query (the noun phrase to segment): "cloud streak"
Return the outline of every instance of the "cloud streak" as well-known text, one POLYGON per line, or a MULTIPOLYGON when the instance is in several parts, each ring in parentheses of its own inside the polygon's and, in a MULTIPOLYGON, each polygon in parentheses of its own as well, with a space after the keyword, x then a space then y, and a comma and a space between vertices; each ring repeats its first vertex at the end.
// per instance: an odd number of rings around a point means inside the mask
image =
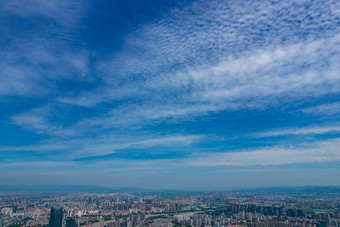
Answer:
POLYGON ((336 103, 323 104, 312 107, 305 108, 301 110, 301 112, 309 114, 319 115, 324 116, 328 116, 335 115, 339 113, 340 113, 340 102, 334 102, 336 103))
POLYGON ((197 156, 189 160, 189 165, 196 166, 253 166, 260 165, 264 166, 269 165, 278 165, 302 163, 314 163, 333 162, 340 161, 340 152, 339 147, 340 143, 340 139, 334 139, 330 140, 317 142, 303 146, 295 147, 267 147, 262 149, 237 151, 238 152, 231 152, 208 154, 197 154, 197 156))
POLYGON ((314 135, 332 133, 340 133, 340 126, 317 126, 315 127, 309 127, 293 128, 283 129, 273 130, 265 132, 255 133, 250 135, 250 137, 256 138, 271 137, 281 136, 292 135, 314 135))

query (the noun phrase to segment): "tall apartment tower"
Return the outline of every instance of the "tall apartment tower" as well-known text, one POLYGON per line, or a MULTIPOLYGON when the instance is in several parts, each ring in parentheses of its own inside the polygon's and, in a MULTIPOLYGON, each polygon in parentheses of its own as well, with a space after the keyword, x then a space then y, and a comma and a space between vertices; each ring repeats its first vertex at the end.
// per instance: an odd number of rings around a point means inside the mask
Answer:
POLYGON ((4 225, 4 219, 0 213, 0 227, 3 227, 4 225))
POLYGON ((66 220, 66 227, 75 227, 76 225, 75 218, 73 217, 67 217, 66 220))
POLYGON ((51 207, 50 217, 49 222, 49 227, 62 227, 62 221, 63 217, 62 208, 56 207, 51 207))
POLYGON ((12 208, 12 213, 16 213, 17 211, 17 205, 13 205, 12 208))

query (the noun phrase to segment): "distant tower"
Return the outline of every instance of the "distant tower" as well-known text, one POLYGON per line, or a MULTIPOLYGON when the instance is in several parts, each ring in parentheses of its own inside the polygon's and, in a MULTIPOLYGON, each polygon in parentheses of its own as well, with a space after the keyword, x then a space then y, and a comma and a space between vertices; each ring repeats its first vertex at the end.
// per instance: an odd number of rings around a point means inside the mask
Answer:
POLYGON ((66 227, 75 227, 76 225, 75 218, 73 217, 67 217, 66 220, 66 227))
POLYGON ((49 227, 62 227, 62 221, 63 217, 62 208, 55 207, 51 207, 50 217, 49 222, 49 227))

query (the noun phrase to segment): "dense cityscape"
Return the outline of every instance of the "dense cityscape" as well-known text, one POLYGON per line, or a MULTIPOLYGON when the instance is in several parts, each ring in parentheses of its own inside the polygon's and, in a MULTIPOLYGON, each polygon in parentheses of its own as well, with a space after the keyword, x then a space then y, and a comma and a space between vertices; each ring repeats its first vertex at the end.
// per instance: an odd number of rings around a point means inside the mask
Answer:
POLYGON ((298 226, 303 227, 340 226, 340 198, 338 193, 294 193, 290 194, 263 192, 208 192, 136 193, 121 193, 0 193, 0 227, 43 226, 62 227, 80 226, 87 227, 120 227, 151 226, 160 227, 213 226, 217 227, 228 226, 246 226, 253 227, 276 226, 283 227, 298 226))

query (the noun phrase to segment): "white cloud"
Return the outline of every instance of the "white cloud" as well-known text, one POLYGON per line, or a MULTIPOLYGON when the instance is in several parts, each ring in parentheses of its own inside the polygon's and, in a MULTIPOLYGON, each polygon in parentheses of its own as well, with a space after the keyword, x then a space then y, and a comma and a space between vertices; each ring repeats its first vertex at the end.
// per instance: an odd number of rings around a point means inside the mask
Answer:
POLYGON ((323 4, 312 4, 307 13, 303 2, 285 4, 266 1, 259 3, 253 2, 246 5, 240 2, 208 2, 200 1, 182 9, 173 8, 159 20, 143 25, 127 36, 122 51, 113 54, 111 59, 99 62, 97 70, 106 82, 106 87, 101 88, 101 91, 87 92, 77 97, 58 97, 56 101, 88 107, 94 107, 97 103, 125 100, 131 100, 122 107, 114 107, 110 113, 94 119, 85 120, 95 125, 112 126, 132 124, 141 124, 147 120, 178 119, 180 120, 223 110, 233 110, 245 108, 265 108, 270 105, 275 105, 327 94, 337 94, 340 90, 339 63, 340 59, 338 54, 340 35, 330 28, 334 25, 334 16, 331 11, 331 3, 323 4), (313 30, 326 27, 328 35, 315 37, 313 30), (287 19, 302 22, 298 27, 285 23, 287 19), (307 15, 312 17, 318 15, 318 21, 309 21, 307 15), (307 33, 306 37, 298 36, 303 30, 307 33), (283 42, 284 37, 287 41, 283 42))
MULTIPOLYGON (((47 97, 57 94, 62 91, 56 89, 59 83, 64 80, 81 81, 89 81, 93 78, 89 75, 88 62, 88 52, 82 50, 76 53, 69 52, 64 44, 56 43, 52 46, 50 42, 40 38, 26 41, 19 38, 13 38, 11 45, 9 45, 0 52, 0 57, 3 59, 0 64, 0 78, 2 82, 0 85, 0 96, 6 96, 11 95, 29 97, 47 97)), ((65 91, 61 92, 70 94, 70 91, 65 91)))
MULTIPOLYGON (((306 43, 299 43, 288 46, 281 46, 271 50, 255 50, 235 58, 220 62, 214 65, 206 65, 205 69, 197 70, 193 68, 188 71, 168 74, 163 74, 138 85, 134 91, 125 93, 123 88, 123 94, 134 96, 138 94, 142 97, 147 97, 148 102, 127 104, 122 107, 116 107, 108 114, 92 119, 86 119, 78 125, 82 125, 85 121, 87 125, 101 125, 105 127, 115 127, 132 124, 137 125, 154 121, 168 119, 187 120, 194 117, 224 110, 234 110, 248 108, 265 108, 269 105, 281 105, 277 100, 286 102, 329 94, 335 94, 339 92, 340 79, 339 75, 340 69, 337 63, 338 57, 333 57, 340 35, 329 39, 323 39, 306 43), (329 64, 319 63, 323 59, 330 59, 329 64)), ((108 101, 113 98, 105 92, 101 99, 98 94, 83 96, 62 101, 84 106, 93 106, 97 102, 108 101)), ((113 94, 114 98, 123 99, 125 97, 116 95, 121 88, 117 88, 113 94)))
POLYGON ((155 148, 155 152, 157 152, 157 148, 163 147, 172 148, 183 148, 188 147, 203 140, 214 140, 221 139, 210 135, 191 135, 183 134, 153 135, 126 135, 113 134, 92 138, 84 137, 86 138, 70 139, 64 140, 66 138, 45 140, 38 144, 26 146, 0 146, 0 151, 6 152, 17 151, 34 151, 44 153, 64 151, 71 151, 63 157, 68 160, 75 158, 79 158, 91 156, 97 156, 116 153, 116 150, 123 149, 136 149, 134 150, 149 148, 155 148))
POLYGON ((71 2, 66 0, 55 1, 51 0, 37 0, 33 1, 17 0, 11 1, 5 1, 1 3, 1 9, 6 12, 10 12, 23 17, 30 17, 39 16, 44 18, 48 18, 52 19, 61 25, 65 27, 72 27, 79 22, 87 10, 88 5, 87 5, 86 1, 76 0, 71 2))
POLYGON ((335 115, 340 113, 340 102, 337 102, 333 103, 323 104, 312 107, 305 108, 300 110, 300 111, 305 113, 319 115, 328 116, 335 115))
POLYGON ((247 150, 243 150, 231 152, 215 153, 204 153, 198 154, 194 157, 188 159, 186 164, 193 166, 240 166, 271 165, 278 165, 302 163, 320 163, 340 161, 340 138, 316 142, 315 143, 297 147, 279 147, 275 146, 271 147, 266 147, 261 149, 247 150))
MULTIPOLYGON (((188 154, 185 158, 146 160, 110 159, 97 160, 93 161, 89 160, 85 163, 86 168, 90 166, 94 168, 110 170, 115 171, 116 169, 120 171, 133 171, 138 170, 143 171, 151 169, 165 171, 170 171, 175 168, 182 168, 207 167, 247 167, 272 166, 307 163, 311 164, 315 163, 340 162, 340 138, 322 141, 318 141, 314 143, 304 144, 288 147, 275 146, 259 148, 221 152, 197 153, 188 154)), ((58 162, 51 161, 47 162, 22 162, 7 163, 3 168, 20 165, 29 165, 33 163, 36 168, 45 168, 45 164, 57 167, 61 165, 76 170, 81 170, 85 165, 81 162, 66 161, 58 162)), ((203 171, 204 169, 199 169, 203 171)))
POLYGON ((266 137, 282 136, 289 135, 314 135, 319 134, 336 133, 340 133, 340 126, 336 125, 337 126, 314 126, 295 128, 291 128, 272 130, 263 132, 255 133, 248 135, 251 137, 257 138, 266 137))
POLYGON ((61 137, 65 137, 72 136, 76 135, 76 131, 70 128, 66 128, 62 127, 59 123, 54 123, 49 120, 50 110, 50 106, 44 106, 44 107, 33 109, 27 112, 26 112, 13 116, 12 119, 15 124, 20 126, 28 130, 33 130, 37 132, 38 133, 46 133, 50 135, 61 137))
MULTIPOLYGON (((83 48, 79 49, 75 49, 75 45, 78 41, 73 30, 79 23, 86 13, 88 6, 86 2, 76 0, 71 2, 62 0, 60 1, 40 0, 34 1, 14 0, 1 2, 1 10, 7 17, 16 16, 20 19, 12 19, 4 20, 0 25, 0 29, 3 30, 5 35, 1 37, 2 42, 7 43, 1 48, 0 55, 1 60, 0 65, 0 96, 46 97, 56 95, 60 92, 64 94, 66 91, 60 91, 58 87, 58 82, 65 80, 89 80, 88 57, 88 50, 83 48), (13 26, 12 21, 19 21, 18 26, 13 26), (20 25, 21 18, 27 24, 23 26, 20 25)), ((66 93, 71 94, 68 90, 66 93)))
MULTIPOLYGON (((332 28, 336 26, 331 2, 310 4, 309 10, 305 9, 304 1, 297 3, 286 3, 267 1, 259 2, 240 2, 200 1, 188 5, 184 8, 173 8, 156 20, 140 26, 126 36, 121 51, 112 53, 112 58, 98 59, 93 73, 100 75, 105 83, 99 88, 94 84, 93 89, 82 91, 55 90, 56 83, 63 80, 86 81, 91 82, 91 76, 89 72, 89 50, 81 49, 76 52, 62 46, 55 46, 44 37, 27 43, 16 40, 5 54, 6 58, 1 76, 4 77, 0 92, 5 95, 14 94, 25 95, 53 93, 61 95, 52 99, 58 102, 93 108, 100 103, 109 103, 113 101, 124 101, 124 106, 113 106, 108 113, 103 113, 92 119, 86 119, 73 126, 73 130, 85 130, 84 122, 91 126, 114 127, 168 119, 186 119, 223 110, 233 110, 245 108, 265 108, 269 105, 277 105, 281 102, 290 102, 304 98, 328 94, 335 94, 340 91, 339 60, 338 54, 340 35, 332 28), (19 55, 30 63, 31 67, 24 67, 16 61, 19 55), (324 34, 315 37, 315 31, 324 27, 324 34), (40 70, 47 65, 49 70, 40 70), (63 50, 60 54, 56 49, 63 50), (311 17, 318 18, 310 21, 311 17), (285 22, 292 19, 292 23, 285 22)), ((56 21, 62 20, 64 14, 69 17, 75 10, 74 25, 86 14, 86 3, 76 2, 80 7, 72 8, 68 2, 55 3, 38 1, 36 6, 20 1, 5 4, 4 10, 26 17, 37 15, 48 17, 52 15, 59 15, 56 21), (25 4, 22 8, 15 6, 25 4), (53 13, 62 10, 61 14, 53 13)), ((18 118, 15 122, 30 129, 29 122, 18 118)), ((32 123, 39 124, 36 118, 32 123)))

